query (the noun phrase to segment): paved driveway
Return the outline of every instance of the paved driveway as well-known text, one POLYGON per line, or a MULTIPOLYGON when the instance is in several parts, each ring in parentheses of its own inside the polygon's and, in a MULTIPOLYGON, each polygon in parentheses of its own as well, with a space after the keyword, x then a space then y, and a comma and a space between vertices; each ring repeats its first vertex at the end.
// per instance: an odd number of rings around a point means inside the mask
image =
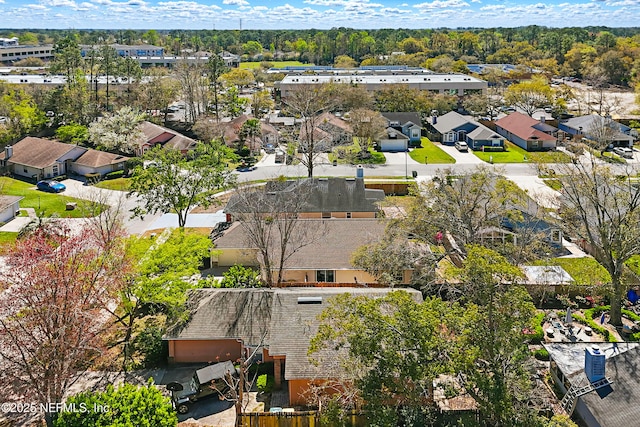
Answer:
POLYGON ((126 197, 126 192, 98 188, 96 187, 85 185, 84 181, 76 179, 68 179, 61 182, 67 187, 65 193, 66 195, 85 200, 96 201, 103 201, 109 205, 112 209, 116 209, 120 212, 126 230, 128 234, 142 234, 152 222, 160 216, 160 214, 150 215, 145 215, 144 219, 136 218, 131 218, 131 210, 141 203, 136 197, 126 197))
POLYGON ((386 160, 386 165, 404 165, 405 161, 408 166, 420 165, 421 163, 417 162, 410 157, 407 152, 384 152, 386 160))
POLYGON ((433 143, 456 160, 456 164, 486 164, 486 163, 473 154, 472 150, 469 149, 467 152, 461 152, 456 149, 453 145, 447 145, 436 142, 433 143))

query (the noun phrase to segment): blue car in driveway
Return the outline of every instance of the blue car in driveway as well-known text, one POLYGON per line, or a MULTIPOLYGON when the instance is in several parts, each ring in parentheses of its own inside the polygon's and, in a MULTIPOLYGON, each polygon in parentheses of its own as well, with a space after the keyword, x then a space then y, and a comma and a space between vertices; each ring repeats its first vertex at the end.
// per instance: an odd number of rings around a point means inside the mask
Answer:
POLYGON ((37 188, 42 191, 49 192, 58 193, 66 190, 66 186, 58 181, 52 180, 42 180, 37 183, 37 188))

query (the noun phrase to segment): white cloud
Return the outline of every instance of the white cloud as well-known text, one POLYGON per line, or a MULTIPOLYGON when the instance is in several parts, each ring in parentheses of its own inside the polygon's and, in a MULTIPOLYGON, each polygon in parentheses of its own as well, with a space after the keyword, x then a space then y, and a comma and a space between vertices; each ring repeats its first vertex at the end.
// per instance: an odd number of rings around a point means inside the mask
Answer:
POLYGON ((462 0, 434 0, 436 1, 416 4, 414 7, 420 9, 441 9, 456 8, 467 7, 470 5, 462 0))
POLYGON ((245 0, 223 0, 223 4, 227 5, 246 6, 250 4, 245 0))

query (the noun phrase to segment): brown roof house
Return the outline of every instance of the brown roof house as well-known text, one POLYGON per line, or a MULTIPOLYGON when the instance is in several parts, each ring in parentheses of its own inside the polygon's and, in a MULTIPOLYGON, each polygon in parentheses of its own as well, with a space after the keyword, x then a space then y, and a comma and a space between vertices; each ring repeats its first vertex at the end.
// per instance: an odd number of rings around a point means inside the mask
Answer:
POLYGON ((3 166, 7 168, 10 173, 38 181, 45 178, 51 178, 66 174, 72 170, 71 167, 72 162, 78 158, 88 150, 79 146, 33 137, 25 137, 14 145, 5 147, 4 153, 0 153, 0 158, 3 166))
MULTIPOLYGON (((303 234, 299 240, 307 239, 308 243, 289 256, 284 265, 282 273, 283 285, 337 284, 376 285, 377 281, 374 276, 352 264, 351 257, 359 247, 379 241, 385 234, 386 222, 375 219, 297 219, 303 222, 300 227, 296 227, 296 232, 303 234), (310 238, 308 230, 313 230, 310 238)), ((235 222, 222 234, 214 238, 215 251, 212 252, 212 264, 221 267, 229 267, 237 264, 259 267, 259 249, 250 245, 244 226, 239 222, 235 222)), ((408 269, 398 272, 398 282, 407 284, 411 279, 412 270, 408 269)), ((274 248, 279 248, 279 236, 274 231, 272 238, 274 248)), ((295 241, 296 237, 294 234, 291 241, 295 241)))
POLYGON ((5 223, 15 218, 20 208, 19 203, 25 197, 18 196, 0 195, 0 224, 5 223))
POLYGON ((125 156, 91 149, 89 149, 72 163, 72 170, 79 175, 96 174, 105 175, 112 172, 124 169, 125 163, 130 158, 125 156))
POLYGON ((518 112, 514 112, 494 122, 496 126, 496 132, 510 141, 522 148, 528 151, 537 151, 554 149, 557 144, 557 138, 553 134, 557 132, 557 128, 546 123, 543 118, 537 120, 525 114, 518 112))
MULTIPOLYGON (((311 362, 308 355, 310 338, 316 334, 319 323, 318 316, 327 306, 331 298, 346 293, 374 298, 382 297, 395 290, 387 288, 304 288, 239 289, 199 289, 191 291, 187 305, 191 307, 190 320, 170 328, 164 338, 168 343, 170 362, 209 362, 239 359, 243 349, 262 349, 262 361, 273 362, 276 388, 284 387, 288 392, 288 406, 299 406, 316 403, 311 397, 309 391, 312 384, 336 378, 343 373, 338 365, 335 351, 329 350, 314 357, 316 363, 311 362)), ((421 293, 413 289, 405 289, 417 303, 422 301, 421 293)))
POLYGON ((170 148, 181 151, 184 155, 190 150, 194 149, 197 143, 198 142, 175 131, 155 124, 147 121, 145 121, 140 124, 142 132, 144 133, 144 140, 135 151, 136 156, 141 156, 148 150, 156 145, 160 145, 166 148, 170 148))
MULTIPOLYGON (((341 118, 329 112, 325 112, 314 119, 313 138, 315 151, 330 151, 334 146, 341 145, 351 145, 353 142, 353 131, 350 124, 341 118)), ((307 126, 303 123, 300 130, 299 141, 303 144, 308 140, 307 135, 309 126, 307 126)), ((299 149, 306 150, 303 145, 299 149)))
MULTIPOLYGON (((280 134, 276 128, 268 123, 260 120, 260 135, 245 140, 245 145, 253 152, 259 151, 263 144, 267 144, 268 143, 276 145, 280 142, 280 134)), ((225 123, 221 123, 224 125, 224 138, 225 144, 231 147, 237 146, 241 140, 240 136, 242 125, 253 117, 244 114, 225 123)))
POLYGON ((6 146, 4 152, 0 154, 0 160, 10 173, 35 180, 39 180, 74 173, 81 175, 92 173, 98 173, 102 175, 114 171, 124 169, 124 164, 129 158, 127 157, 78 146, 45 139, 32 137, 26 137, 12 146, 6 146))

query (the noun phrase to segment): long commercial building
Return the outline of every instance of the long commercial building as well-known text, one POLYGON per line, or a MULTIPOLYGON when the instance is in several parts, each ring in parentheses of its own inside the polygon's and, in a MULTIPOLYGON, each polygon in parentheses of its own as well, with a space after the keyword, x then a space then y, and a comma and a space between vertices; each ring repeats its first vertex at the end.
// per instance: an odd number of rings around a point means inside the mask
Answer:
POLYGON ((47 61, 53 59, 54 55, 53 45, 26 45, 22 46, 17 44, 3 43, 0 47, 0 62, 5 63, 13 63, 13 62, 29 58, 38 58, 47 61))
POLYGON ((428 91, 435 93, 461 96, 473 93, 486 93, 488 85, 486 81, 465 74, 453 73, 435 73, 425 69, 400 69, 396 70, 390 69, 331 69, 333 70, 305 71, 299 71, 287 74, 282 81, 275 83, 281 92, 281 96, 285 98, 292 92, 308 86, 326 83, 338 83, 364 87, 369 91, 376 91, 390 85, 404 85, 412 89, 428 91))

